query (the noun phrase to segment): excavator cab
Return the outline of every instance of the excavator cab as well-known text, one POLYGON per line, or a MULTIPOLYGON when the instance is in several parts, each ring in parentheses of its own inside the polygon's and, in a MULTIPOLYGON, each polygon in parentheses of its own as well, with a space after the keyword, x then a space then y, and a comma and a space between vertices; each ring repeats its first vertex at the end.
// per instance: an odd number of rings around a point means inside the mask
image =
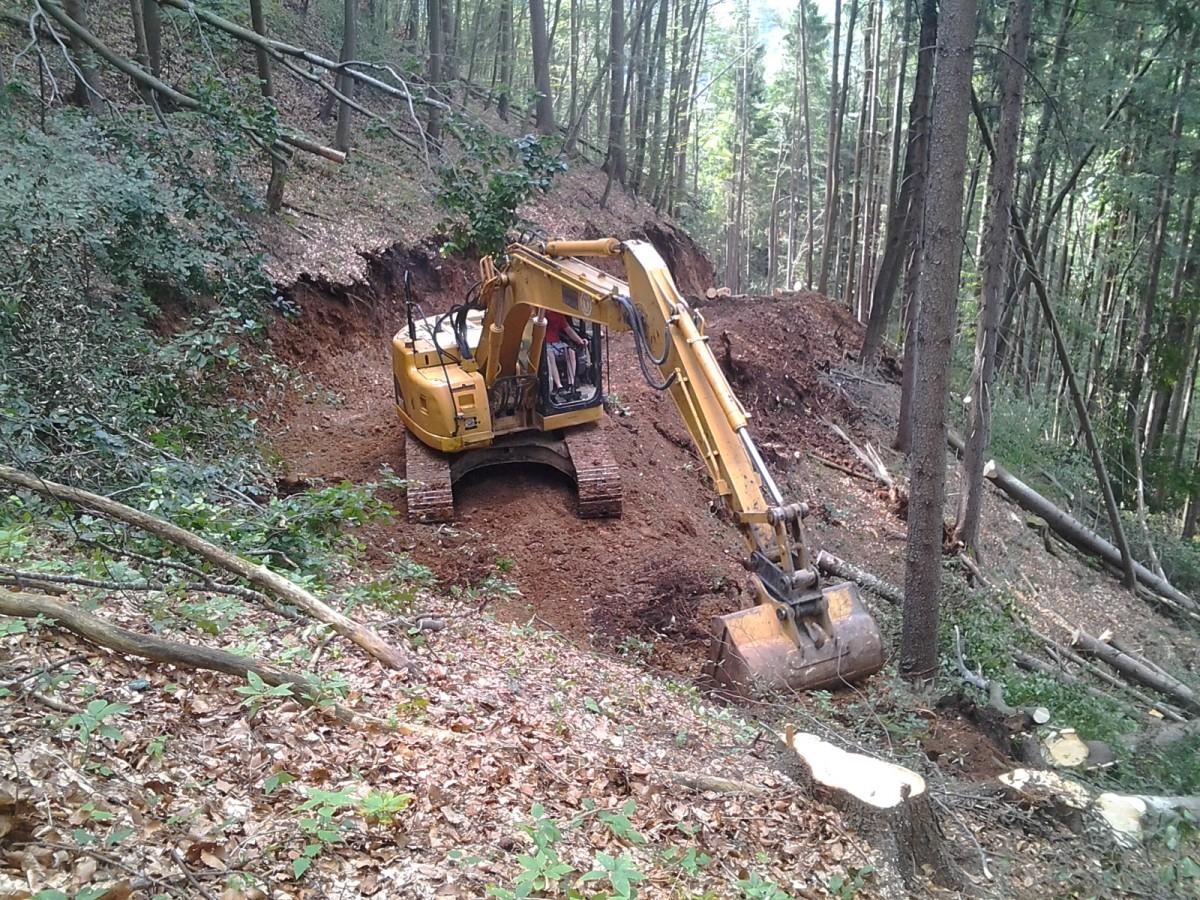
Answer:
POLYGON ((565 341, 544 342, 542 364, 538 367, 539 375, 538 407, 542 417, 602 406, 604 395, 602 360, 602 327, 597 323, 589 323, 583 320, 567 318, 572 331, 583 339, 584 345, 577 347, 565 341))

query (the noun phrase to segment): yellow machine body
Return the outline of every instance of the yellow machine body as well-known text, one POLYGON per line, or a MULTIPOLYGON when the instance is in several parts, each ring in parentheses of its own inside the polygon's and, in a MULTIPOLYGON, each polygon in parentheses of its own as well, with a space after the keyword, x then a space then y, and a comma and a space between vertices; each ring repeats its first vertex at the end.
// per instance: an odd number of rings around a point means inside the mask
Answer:
POLYGON ((532 386, 543 358, 547 310, 616 332, 633 331, 639 362, 648 381, 671 397, 718 492, 746 540, 753 604, 749 608, 715 619, 708 671, 720 683, 747 694, 825 688, 853 681, 881 669, 884 654, 879 630, 852 584, 823 587, 803 535, 804 504, 786 504, 748 432, 749 415, 735 396, 709 346, 703 317, 682 298, 664 261, 648 242, 611 239, 510 245, 502 271, 485 258, 477 301, 452 316, 427 317, 396 334, 392 347, 397 411, 411 435, 433 450, 452 455, 490 446, 522 432, 570 432, 603 416, 602 405, 559 412, 540 409, 532 386), (616 278, 577 257, 613 257, 622 261, 627 280, 616 278))

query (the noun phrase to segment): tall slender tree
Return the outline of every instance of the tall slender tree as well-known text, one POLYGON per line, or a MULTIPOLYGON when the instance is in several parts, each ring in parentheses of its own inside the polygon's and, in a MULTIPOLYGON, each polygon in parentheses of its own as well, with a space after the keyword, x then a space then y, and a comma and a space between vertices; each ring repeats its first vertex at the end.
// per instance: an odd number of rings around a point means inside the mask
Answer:
POLYGON ((1032 0, 1010 0, 1007 34, 999 69, 999 121, 995 136, 995 152, 988 181, 987 205, 981 242, 979 314, 974 358, 969 391, 968 425, 962 466, 963 486, 954 533, 970 552, 978 555, 979 531, 984 489, 982 476, 991 428, 997 335, 1006 277, 1011 267, 1009 255, 1009 212, 1013 204, 1016 163, 1025 79, 1025 63, 1028 50, 1032 16, 1032 0))
MULTIPOLYGON (((357 33, 357 0, 344 0, 343 11, 343 36, 339 62, 350 62, 355 58, 357 33)), ((352 113, 350 104, 344 100, 339 102, 335 142, 335 147, 343 152, 350 150, 350 134, 352 113)), ((354 79, 343 71, 338 80, 339 92, 348 98, 354 93, 354 79)))
MULTIPOLYGON (((924 206, 929 125, 929 110, 932 94, 935 49, 938 25, 937 0, 921 0, 916 74, 909 109, 905 155, 898 195, 889 211, 883 257, 873 286, 871 308, 860 357, 865 365, 872 365, 881 349, 894 296, 907 260, 919 243, 920 224, 924 206)), ((901 416, 902 429, 907 418, 901 416)), ((906 379, 910 368, 906 363, 906 379)))
POLYGON ((529 8, 530 12, 531 42, 535 88, 537 93, 536 108, 536 124, 538 131, 544 134, 553 134, 556 130, 550 71, 550 43, 547 33, 547 26, 544 0, 530 0, 529 8))
POLYGON ((961 262, 961 233, 971 80, 976 30, 977 0, 943 0, 940 13, 929 153, 929 181, 926 196, 917 334, 917 389, 913 402, 913 428, 900 669, 906 677, 924 681, 936 672, 945 486, 946 411, 961 262))

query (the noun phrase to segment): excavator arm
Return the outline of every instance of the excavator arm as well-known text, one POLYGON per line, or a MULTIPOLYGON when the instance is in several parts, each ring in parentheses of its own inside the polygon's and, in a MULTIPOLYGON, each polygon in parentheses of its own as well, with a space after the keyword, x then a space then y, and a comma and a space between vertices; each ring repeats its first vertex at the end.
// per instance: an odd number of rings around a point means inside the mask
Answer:
POLYGON ((508 249, 508 261, 503 271, 485 268, 480 298, 486 312, 475 359, 488 385, 517 371, 522 340, 530 333, 529 363, 537 367, 544 341, 546 309, 600 324, 614 332, 632 331, 638 360, 647 382, 671 396, 712 479, 747 544, 746 562, 756 601, 753 607, 715 619, 709 666, 711 674, 725 684, 753 692, 830 687, 873 673, 883 665, 880 633, 851 584, 824 589, 807 548, 803 527, 806 505, 786 502, 749 433, 749 416, 735 395, 709 346, 702 316, 687 305, 659 253, 646 241, 608 239, 588 241, 550 241, 542 245, 515 244, 508 249), (578 257, 620 258, 626 278, 623 282, 578 257))

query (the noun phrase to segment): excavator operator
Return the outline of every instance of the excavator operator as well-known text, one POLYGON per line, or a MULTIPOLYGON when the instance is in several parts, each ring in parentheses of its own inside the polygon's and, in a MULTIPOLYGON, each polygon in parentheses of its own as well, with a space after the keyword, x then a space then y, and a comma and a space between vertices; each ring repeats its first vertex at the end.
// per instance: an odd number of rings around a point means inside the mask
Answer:
POLYGON ((579 391, 576 383, 577 367, 576 348, 582 348, 587 344, 561 313, 547 310, 545 314, 547 322, 545 339, 552 399, 556 404, 579 399, 579 391), (559 366, 560 358, 565 364, 567 375, 567 385, 562 384, 559 366))

